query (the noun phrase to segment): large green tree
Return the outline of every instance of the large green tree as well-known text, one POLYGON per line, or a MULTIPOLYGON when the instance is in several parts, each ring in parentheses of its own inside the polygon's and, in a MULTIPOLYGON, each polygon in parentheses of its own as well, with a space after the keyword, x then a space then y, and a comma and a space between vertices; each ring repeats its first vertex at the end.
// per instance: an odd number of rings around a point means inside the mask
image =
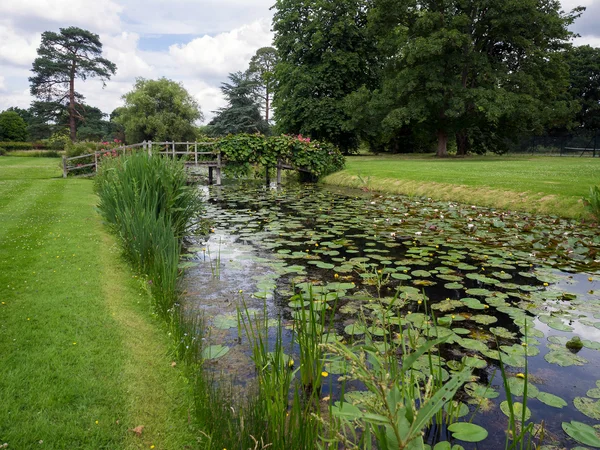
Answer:
POLYGON ((24 119, 15 111, 5 111, 0 114, 0 141, 27 141, 27 125, 24 119))
POLYGON ((266 134, 269 128, 267 122, 261 116, 259 104, 259 98, 257 92, 259 88, 259 82, 251 77, 248 73, 237 72, 229 74, 230 83, 222 83, 221 89, 228 103, 227 107, 221 108, 218 110, 216 115, 209 124, 211 134, 223 136, 228 134, 249 133, 261 133, 266 134))
POLYGON ((31 94, 44 101, 68 105, 70 137, 72 141, 76 141, 76 120, 84 118, 77 107, 78 100, 83 98, 75 91, 75 79, 85 80, 97 76, 104 84, 117 71, 114 63, 102 57, 102 44, 98 35, 86 30, 76 27, 60 28, 58 33, 49 31, 42 33, 42 42, 37 51, 38 55, 33 64, 32 71, 34 75, 29 78, 31 86, 31 94))
POLYGON ((596 131, 600 130, 600 48, 596 48, 589 46, 579 46, 572 49, 567 55, 567 59, 570 69, 570 84, 569 89, 572 96, 581 103, 581 107, 576 116, 576 120, 580 126, 586 130, 596 131))
POLYGON ((195 139, 195 122, 203 118, 199 105, 195 100, 180 83, 164 78, 153 80, 138 78, 135 83, 133 90, 123 96, 125 102, 124 106, 113 112, 113 120, 124 127, 127 142, 140 142, 144 140, 163 141, 190 141, 195 139))
POLYGON ((378 72, 377 56, 373 40, 369 38, 367 28, 367 11, 370 0, 276 0, 273 26, 278 59, 275 69, 276 84, 274 97, 275 115, 278 127, 285 133, 302 134, 321 140, 328 140, 346 151, 354 149, 358 143, 356 131, 343 128, 348 117, 343 108, 343 98, 363 85, 373 88, 378 72))
POLYGON ((562 12, 558 0, 375 0, 370 15, 370 26, 377 38, 380 55, 386 61, 382 83, 374 90, 363 89, 348 100, 349 112, 356 114, 351 123, 364 125, 372 130, 377 129, 390 138, 406 127, 424 130, 437 138, 437 155, 446 156, 449 139, 455 138, 459 153, 466 153, 472 145, 479 145, 494 150, 510 135, 522 130, 536 131, 568 120, 573 111, 573 102, 564 99, 568 83, 568 68, 563 57, 573 35, 567 28, 581 12, 579 8, 569 13, 562 12))
POLYGON ((277 53, 274 47, 261 47, 251 59, 247 73, 249 78, 256 82, 257 86, 256 92, 263 104, 262 108, 265 114, 265 121, 269 124, 271 106, 276 83, 274 71, 277 60, 277 53))

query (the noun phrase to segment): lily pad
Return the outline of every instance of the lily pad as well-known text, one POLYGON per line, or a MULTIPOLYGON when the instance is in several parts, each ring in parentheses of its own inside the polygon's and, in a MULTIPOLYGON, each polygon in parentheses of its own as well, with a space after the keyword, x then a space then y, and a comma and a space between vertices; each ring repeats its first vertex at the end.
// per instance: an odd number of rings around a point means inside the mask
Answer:
MULTIPOLYGON (((523 417, 523 404, 519 402, 513 402, 513 407, 514 417, 515 421, 521 421, 523 417)), ((500 408, 505 415, 510 418, 510 409, 507 400, 500 403, 500 408)), ((528 420, 531 416, 531 411, 527 406, 525 409, 525 420, 528 420)))
POLYGON ((207 360, 213 360, 222 357, 229 352, 230 348, 226 346, 220 345, 212 345, 203 349, 202 354, 202 359, 207 360))
POLYGON ((596 420, 600 420, 600 400, 596 400, 585 397, 576 397, 573 402, 575 407, 581 412, 587 416, 591 418, 596 420))
POLYGON ((226 330, 232 328, 237 327, 238 323, 238 319, 237 315, 219 315, 214 317, 213 322, 213 326, 216 328, 226 330))
POLYGON ((487 386, 473 382, 465 384, 465 392, 472 397, 478 398, 482 398, 493 399, 498 397, 499 393, 492 388, 491 386, 487 386))
POLYGON ((448 430, 452 433, 453 438, 467 442, 479 442, 487 438, 488 434, 486 429, 478 425, 466 422, 458 422, 448 426, 448 430))
POLYGON ((573 366, 574 365, 581 366, 589 362, 587 360, 566 350, 553 350, 549 352, 544 356, 546 361, 552 364, 556 364, 563 367, 573 366))
POLYGON ((576 421, 564 422, 562 424, 563 430, 572 438, 578 442, 595 448, 600 448, 600 435, 597 430, 589 425, 576 421))
POLYGON ((567 405, 567 402, 563 399, 553 394, 545 392, 539 392, 537 396, 538 400, 547 405, 557 408, 562 408, 567 405))

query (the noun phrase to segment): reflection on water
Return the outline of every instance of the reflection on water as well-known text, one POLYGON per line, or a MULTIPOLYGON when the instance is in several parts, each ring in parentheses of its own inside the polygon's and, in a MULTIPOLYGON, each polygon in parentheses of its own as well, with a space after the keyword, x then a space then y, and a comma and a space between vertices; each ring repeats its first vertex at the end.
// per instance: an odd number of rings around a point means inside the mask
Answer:
MULTIPOLYGON (((531 382, 541 391, 553 394, 567 401, 567 407, 556 408, 534 397, 527 402, 535 422, 545 421, 550 436, 563 443, 568 440, 559 423, 570 419, 594 424, 594 419, 574 408, 574 398, 585 396, 600 377, 600 299, 595 291, 600 288, 599 263, 600 238, 595 230, 580 227, 574 222, 552 217, 539 217, 422 199, 417 200, 399 196, 377 196, 362 192, 309 186, 293 186, 271 190, 248 182, 204 189, 208 213, 215 230, 206 241, 197 241, 186 256, 198 266, 185 271, 186 306, 190 314, 202 313, 213 322, 210 341, 229 345, 232 351, 214 363, 216 368, 244 382, 254 376, 249 350, 237 327, 236 307, 243 299, 249 309, 266 310, 270 318, 282 319, 285 327, 290 325, 295 307, 289 300, 306 282, 321 286, 316 294, 338 298, 335 319, 337 335, 349 343, 364 337, 353 332, 360 315, 377 331, 383 303, 398 293, 403 306, 398 316, 429 332, 428 313, 450 321, 449 341, 439 349, 447 369, 466 354, 484 359, 487 367, 473 370, 480 383, 489 384, 501 393, 488 412, 480 410, 473 420, 491 431, 485 444, 493 448, 503 443, 506 418, 497 406, 506 399, 498 369, 498 357, 502 357, 511 376, 523 371, 526 350, 531 382), (574 355, 558 337, 580 336, 585 346, 574 355)), ((478 406, 465 392, 458 397, 474 412, 478 406)), ((334 375, 331 396, 340 395, 334 375)))

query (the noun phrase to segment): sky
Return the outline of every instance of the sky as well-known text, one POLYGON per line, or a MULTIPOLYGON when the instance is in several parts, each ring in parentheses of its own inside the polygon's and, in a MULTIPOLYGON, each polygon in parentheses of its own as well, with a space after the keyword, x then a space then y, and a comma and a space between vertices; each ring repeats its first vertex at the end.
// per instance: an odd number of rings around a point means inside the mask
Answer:
MULTIPOLYGON (((273 37, 271 26, 273 0, 0 0, 0 111, 12 106, 27 108, 32 100, 29 91, 28 77, 41 39, 41 33, 48 30, 55 31, 62 27, 75 26, 98 33, 103 44, 104 56, 117 65, 117 72, 103 89, 100 80, 90 79, 76 83, 76 89, 86 97, 86 103, 95 106, 108 113, 123 103, 121 96, 131 90, 136 77, 155 79, 163 76, 181 83, 198 100, 206 121, 210 120, 214 111, 225 104, 219 88, 231 72, 246 70, 249 60, 258 48, 271 45, 273 37)), ((578 5, 589 8, 571 29, 581 35, 574 43, 600 47, 600 0, 562 0, 562 9, 569 10, 578 5)))

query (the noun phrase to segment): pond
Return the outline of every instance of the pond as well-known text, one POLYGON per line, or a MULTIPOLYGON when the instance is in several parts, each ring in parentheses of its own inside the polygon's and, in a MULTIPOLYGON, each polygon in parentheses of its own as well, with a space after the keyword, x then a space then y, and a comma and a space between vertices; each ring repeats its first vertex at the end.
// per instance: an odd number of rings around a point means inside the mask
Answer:
MULTIPOLYGON (((392 323, 408 323, 422 335, 446 337, 437 354, 445 377, 457 370, 467 355, 475 378, 457 393, 459 418, 485 427, 490 435, 478 445, 457 441, 466 448, 502 448, 507 427, 505 390, 499 368, 502 359, 514 400, 522 403, 524 363, 528 363, 528 405, 533 423, 545 423, 545 444, 571 448, 579 445, 562 430, 561 423, 573 420, 594 425, 600 423, 600 295, 600 239, 599 231, 562 218, 502 211, 428 199, 378 195, 356 190, 340 190, 314 185, 296 185, 277 188, 244 182, 205 189, 208 216, 214 228, 207 242, 197 242, 184 256, 190 261, 185 276, 185 303, 190 315, 201 311, 211 325, 209 355, 217 370, 234 375, 244 384, 255 375, 249 347, 241 338, 236 307, 243 301, 256 312, 265 307, 274 327, 280 318, 288 328, 308 297, 334 312, 333 338, 352 344, 370 336, 376 339, 391 332, 382 322, 383 315, 392 323), (394 313, 389 312, 389 304, 395 303, 394 313)), ((329 376, 321 394, 336 402, 342 393, 337 378, 345 373, 345 365, 334 359, 325 363, 329 376)), ((349 383, 344 390, 361 389, 359 383, 349 383)), ((291 357, 298 358, 288 335, 291 357)), ((433 434, 428 437, 430 445, 440 439, 433 434)), ((422 364, 423 373, 430 369, 422 364)))

